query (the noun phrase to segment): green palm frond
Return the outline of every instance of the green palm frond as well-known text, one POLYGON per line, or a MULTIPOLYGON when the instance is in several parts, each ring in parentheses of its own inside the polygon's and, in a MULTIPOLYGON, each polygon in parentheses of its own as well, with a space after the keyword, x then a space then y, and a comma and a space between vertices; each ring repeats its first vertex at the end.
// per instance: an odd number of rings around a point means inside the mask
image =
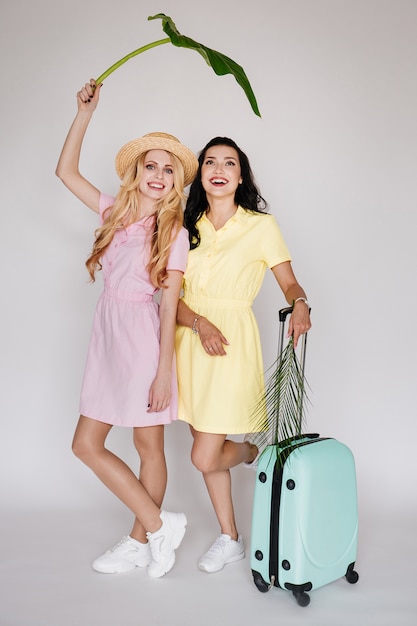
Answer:
POLYGON ((252 430, 257 432, 254 441, 261 448, 267 445, 275 445, 286 441, 294 437, 300 437, 305 418, 306 407, 306 380, 294 347, 293 338, 291 338, 275 362, 266 372, 269 376, 265 385, 265 392, 259 400, 254 408, 252 420, 252 430))

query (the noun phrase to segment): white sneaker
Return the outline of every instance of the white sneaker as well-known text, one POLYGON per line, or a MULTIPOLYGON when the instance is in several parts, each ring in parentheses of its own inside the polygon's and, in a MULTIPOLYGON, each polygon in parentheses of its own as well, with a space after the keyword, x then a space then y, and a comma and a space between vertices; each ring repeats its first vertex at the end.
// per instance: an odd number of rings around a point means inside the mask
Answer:
POLYGON ((151 552, 149 543, 144 544, 136 540, 129 536, 124 536, 121 541, 95 560, 92 564, 93 569, 102 573, 120 573, 132 570, 138 567, 147 567, 151 561, 151 552))
POLYGON ((148 575, 153 578, 159 578, 168 572, 173 566, 175 562, 175 549, 179 547, 185 533, 187 522, 185 514, 181 513, 174 513, 165 511, 161 511, 160 516, 162 523, 162 527, 153 533, 148 532, 147 536, 149 543, 152 557, 152 561, 148 568, 148 575))
POLYGON ((226 534, 221 534, 206 553, 199 559, 198 564, 199 569, 208 573, 213 573, 222 570, 225 565, 242 559, 245 557, 245 551, 243 539, 239 534, 238 540, 232 540, 230 536, 226 534))

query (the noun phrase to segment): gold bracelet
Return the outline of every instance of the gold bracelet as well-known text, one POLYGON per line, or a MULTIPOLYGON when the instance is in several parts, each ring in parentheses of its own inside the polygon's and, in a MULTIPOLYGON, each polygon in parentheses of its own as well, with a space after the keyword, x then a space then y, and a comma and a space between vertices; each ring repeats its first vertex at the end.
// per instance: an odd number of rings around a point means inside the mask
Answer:
POLYGON ((310 304, 309 303, 305 297, 299 297, 295 299, 293 303, 293 307, 298 301, 300 301, 304 302, 307 306, 308 307, 310 308, 310 304))
POLYGON ((198 335, 199 333, 198 329, 197 329, 196 325, 201 316, 199 316, 195 318, 193 322, 192 329, 193 334, 198 335))

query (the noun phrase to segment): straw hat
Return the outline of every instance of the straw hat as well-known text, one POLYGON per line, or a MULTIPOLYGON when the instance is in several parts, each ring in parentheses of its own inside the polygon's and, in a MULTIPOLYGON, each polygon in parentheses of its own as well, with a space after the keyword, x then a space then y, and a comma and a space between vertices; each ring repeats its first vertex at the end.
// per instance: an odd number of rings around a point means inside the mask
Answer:
POLYGON ((175 136, 161 132, 152 132, 130 142, 126 144, 121 148, 116 156, 115 162, 116 172, 122 180, 129 166, 143 154, 150 150, 157 149, 164 150, 173 154, 178 157, 182 164, 184 169, 184 184, 186 186, 192 182, 196 174, 198 167, 198 162, 196 157, 192 151, 181 143, 175 136))

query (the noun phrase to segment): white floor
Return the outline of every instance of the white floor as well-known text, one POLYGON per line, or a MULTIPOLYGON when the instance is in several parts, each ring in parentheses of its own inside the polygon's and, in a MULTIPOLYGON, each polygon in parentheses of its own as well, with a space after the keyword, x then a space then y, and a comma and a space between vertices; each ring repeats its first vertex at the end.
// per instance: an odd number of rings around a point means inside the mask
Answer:
MULTIPOLYGON (((342 579, 312 592, 310 605, 304 609, 298 606, 289 592, 274 588, 266 594, 260 593, 253 583, 248 556, 242 561, 229 565, 219 574, 207 575, 197 570, 196 559, 216 535, 217 527, 202 488, 200 494, 190 499, 187 534, 177 554, 177 561, 172 571, 163 579, 151 580, 143 569, 120 575, 104 575, 94 572, 89 565, 92 559, 130 530, 131 515, 115 502, 113 508, 105 510, 74 511, 2 512, 0 542, 0 626, 199 626, 300 625, 309 626, 415 626, 417 622, 417 594, 415 582, 417 547, 416 531, 417 519, 407 519, 407 515, 384 517, 362 505, 357 569, 361 580, 354 586, 342 579)), ((251 496, 246 492, 235 496, 240 528, 249 548, 251 496)), ((241 483, 248 490, 247 470, 236 468, 235 492, 241 483)))

